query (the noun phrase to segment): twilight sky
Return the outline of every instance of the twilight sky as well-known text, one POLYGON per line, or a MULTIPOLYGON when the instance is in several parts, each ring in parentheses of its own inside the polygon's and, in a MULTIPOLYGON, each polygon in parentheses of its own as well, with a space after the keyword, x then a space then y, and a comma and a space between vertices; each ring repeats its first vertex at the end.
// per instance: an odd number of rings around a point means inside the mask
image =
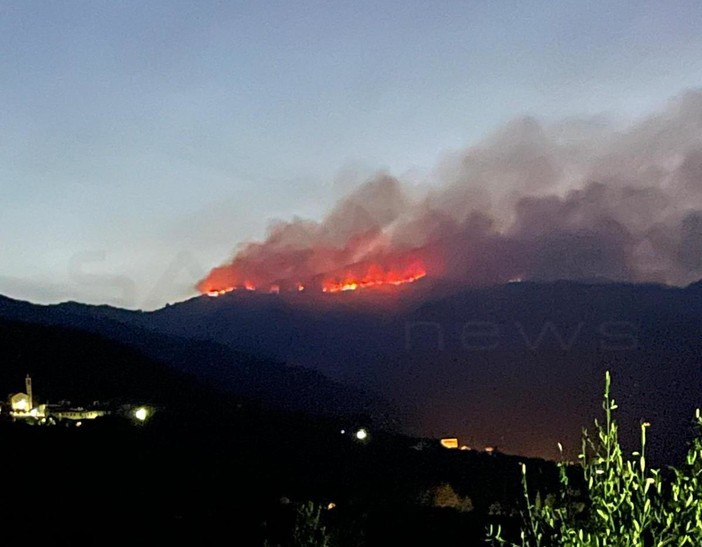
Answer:
POLYGON ((670 97, 702 84, 702 3, 695 1, 428 2, 424 1, 213 2, 0 1, 0 293, 43 303, 75 299, 149 309, 193 294, 192 285, 212 267, 222 262, 242 240, 263 237, 270 218, 321 217, 339 197, 380 168, 410 180, 423 179, 446 153, 474 144, 514 117, 528 114, 543 120, 608 115, 623 123, 661 108, 670 97))

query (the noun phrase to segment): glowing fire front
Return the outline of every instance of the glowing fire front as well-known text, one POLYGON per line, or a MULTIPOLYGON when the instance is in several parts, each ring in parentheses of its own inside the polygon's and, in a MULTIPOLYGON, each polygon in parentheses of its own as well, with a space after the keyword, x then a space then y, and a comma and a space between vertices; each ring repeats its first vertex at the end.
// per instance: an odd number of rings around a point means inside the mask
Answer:
POLYGON ((231 292, 235 290, 235 287, 228 287, 230 288, 219 289, 215 289, 206 291, 206 294, 211 297, 217 297, 231 292))
MULTIPOLYGON (((205 294, 211 297, 216 297, 224 295, 232 292, 238 289, 243 289, 249 291, 254 291, 257 289, 255 284, 250 281, 246 281, 240 286, 231 286, 222 288, 204 289, 200 291, 205 294)), ((280 290, 279 286, 275 285, 271 285, 270 292, 273 293, 278 293, 280 290)))
MULTIPOLYGON (((319 287, 323 293, 333 293, 378 287, 399 286, 419 280, 427 275, 424 265, 418 261, 402 268, 385 268, 377 264, 372 264, 362 268, 351 268, 339 274, 324 276, 319 287)), ((236 290, 256 291, 258 289, 274 294, 279 294, 282 290, 281 285, 277 283, 265 285, 261 287, 248 280, 238 285, 219 288, 203 288, 202 292, 212 297, 218 297, 236 290)), ((301 292, 307 289, 311 284, 298 281, 292 285, 294 291, 301 292)))
POLYGON ((361 275, 355 274, 350 272, 338 277, 326 278, 322 283, 322 291, 330 293, 349 291, 371 287, 388 286, 397 286, 413 282, 426 276, 426 271, 422 265, 415 264, 403 270, 385 270, 381 267, 377 265, 372 265, 361 275))

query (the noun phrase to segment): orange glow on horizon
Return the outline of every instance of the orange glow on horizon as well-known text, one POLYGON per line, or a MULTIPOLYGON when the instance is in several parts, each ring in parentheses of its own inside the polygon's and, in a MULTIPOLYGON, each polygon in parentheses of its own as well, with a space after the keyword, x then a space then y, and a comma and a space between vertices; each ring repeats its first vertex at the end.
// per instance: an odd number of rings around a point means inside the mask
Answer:
MULTIPOLYGON (((334 293, 352 291, 369 288, 398 286, 414 282, 426 276, 426 271, 422 262, 417 259, 398 267, 394 266, 388 267, 376 263, 351 266, 338 275, 330 274, 314 283, 298 281, 291 286, 287 285, 283 286, 277 283, 263 285, 270 294, 277 294, 286 291, 302 292, 311 287, 324 293, 334 293)), ((218 297, 237 290, 256 291, 259 285, 251 280, 247 280, 233 285, 218 286, 212 281, 200 287, 201 292, 211 297, 218 297)))
POLYGON ((206 291, 206 294, 211 297, 218 297, 236 290, 236 287, 227 287, 227 288, 215 290, 210 290, 206 291))
POLYGON ((367 268, 366 272, 362 274, 347 273, 341 277, 330 277, 325 279, 322 283, 322 291, 329 293, 348 291, 352 291, 360 289, 387 285, 396 286, 413 282, 426 276, 426 271, 421 263, 417 262, 406 268, 397 270, 385 270, 381 266, 374 264, 367 268))

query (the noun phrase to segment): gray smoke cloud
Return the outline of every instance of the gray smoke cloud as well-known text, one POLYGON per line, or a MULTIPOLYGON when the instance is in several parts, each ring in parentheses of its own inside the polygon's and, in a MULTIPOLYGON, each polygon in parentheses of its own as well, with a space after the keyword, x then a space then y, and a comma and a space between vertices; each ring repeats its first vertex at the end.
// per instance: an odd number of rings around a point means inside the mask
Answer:
POLYGON ((300 219, 272 224, 265 241, 244 243, 229 262, 215 269, 198 285, 202 290, 238 285, 249 279, 258 285, 312 279, 326 273, 352 269, 358 264, 377 263, 391 267, 408 255, 423 260, 429 276, 463 284, 501 283, 514 278, 547 280, 595 278, 686 284, 702 277, 702 92, 691 91, 671 100, 665 109, 622 129, 602 119, 542 123, 530 117, 514 120, 481 143, 440 162, 426 190, 408 189, 399 179, 382 172, 347 196, 320 222, 300 219))

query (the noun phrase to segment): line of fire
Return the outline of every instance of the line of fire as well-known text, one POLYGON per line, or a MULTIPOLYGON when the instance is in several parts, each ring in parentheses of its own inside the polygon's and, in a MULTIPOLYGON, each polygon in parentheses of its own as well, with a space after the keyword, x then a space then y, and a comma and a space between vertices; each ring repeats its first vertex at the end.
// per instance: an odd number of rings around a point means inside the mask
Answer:
POLYGON ((423 260, 412 259, 403 264, 388 266, 377 263, 354 265, 333 273, 320 274, 304 279, 297 278, 279 279, 273 281, 243 272, 233 279, 231 269, 215 271, 197 287, 202 293, 212 297, 221 296, 238 290, 245 291, 261 291, 276 294, 283 292, 299 292, 336 293, 372 289, 385 289, 413 283, 428 276, 423 260))

